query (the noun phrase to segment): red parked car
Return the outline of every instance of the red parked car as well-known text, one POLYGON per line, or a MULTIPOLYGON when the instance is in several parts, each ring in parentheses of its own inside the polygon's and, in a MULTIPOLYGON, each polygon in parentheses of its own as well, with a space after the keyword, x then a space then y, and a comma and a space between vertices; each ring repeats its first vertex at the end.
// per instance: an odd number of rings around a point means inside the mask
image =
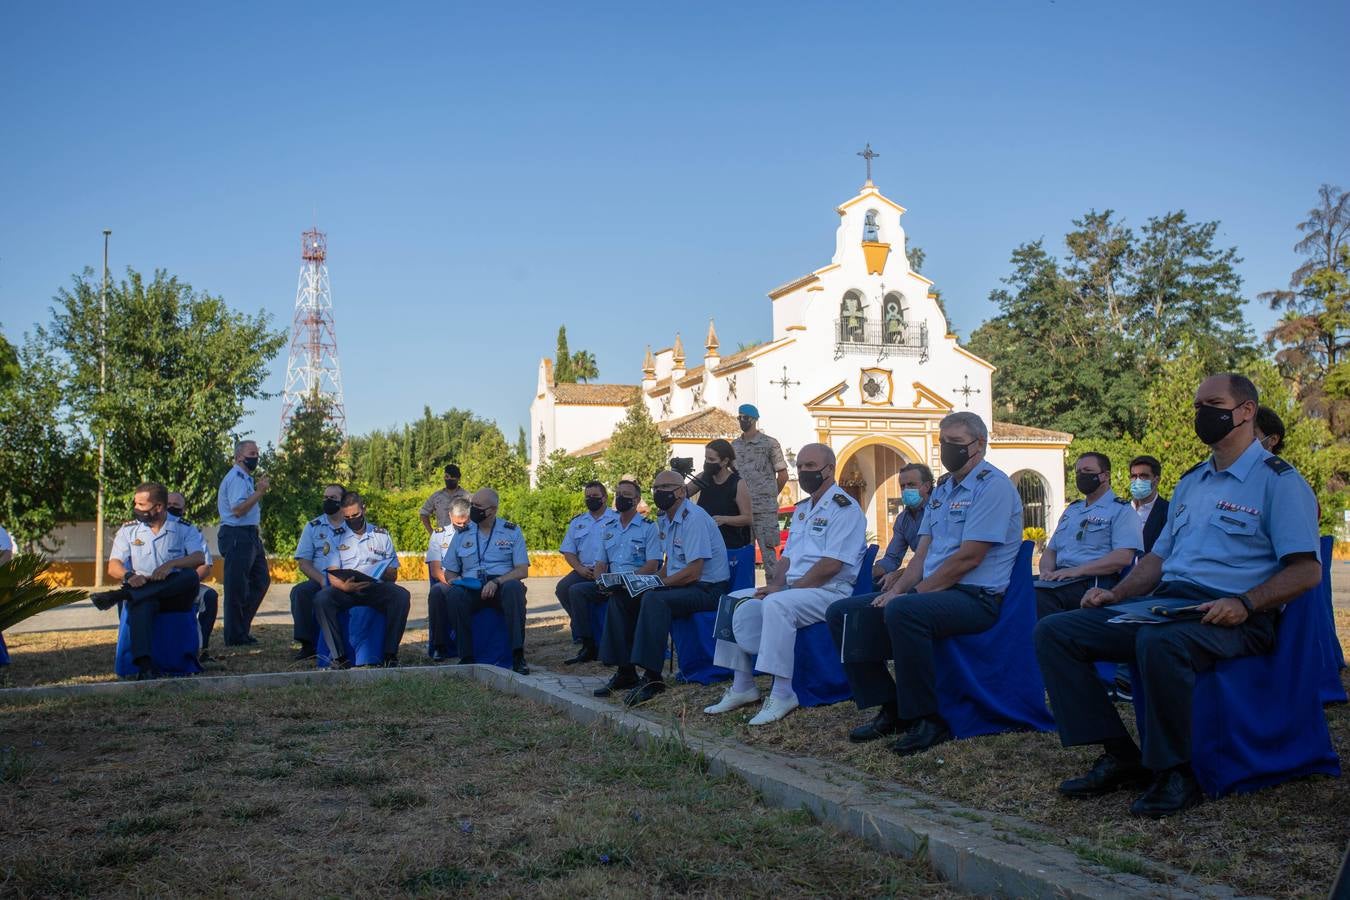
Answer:
MULTIPOLYGON (((795 506, 783 506, 778 508, 778 516, 780 528, 778 553, 781 557, 781 552, 787 541, 791 516, 795 509, 795 506)), ((757 541, 755 547, 755 565, 762 565, 762 551, 757 541)))

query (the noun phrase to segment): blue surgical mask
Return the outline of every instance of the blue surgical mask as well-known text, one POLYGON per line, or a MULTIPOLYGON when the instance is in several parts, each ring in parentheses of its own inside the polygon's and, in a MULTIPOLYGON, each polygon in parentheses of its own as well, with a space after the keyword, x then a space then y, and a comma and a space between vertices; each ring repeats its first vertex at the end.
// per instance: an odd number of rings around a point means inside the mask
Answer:
POLYGON ((919 507, 923 501, 921 493, 918 489, 902 489, 902 501, 905 507, 912 509, 919 507))
POLYGON ((1154 486, 1152 480, 1142 479, 1135 479, 1130 482, 1129 488, 1131 495, 1135 500, 1141 501, 1145 499, 1153 493, 1154 486))

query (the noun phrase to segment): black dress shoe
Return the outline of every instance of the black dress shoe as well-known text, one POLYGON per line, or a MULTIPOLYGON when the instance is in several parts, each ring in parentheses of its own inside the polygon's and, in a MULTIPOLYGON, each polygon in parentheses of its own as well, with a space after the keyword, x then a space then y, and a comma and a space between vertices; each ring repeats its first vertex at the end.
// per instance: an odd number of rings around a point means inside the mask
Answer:
POLYGON ((900 738, 891 745, 890 749, 899 756, 908 756, 921 752, 942 743, 952 740, 953 736, 947 724, 941 720, 935 721, 925 718, 917 721, 908 728, 900 738))
POLYGON ((577 654, 563 661, 565 665, 572 665, 596 661, 598 658, 598 651, 594 642, 589 640, 583 640, 581 648, 577 654))
POLYGON ((1091 769, 1084 775, 1066 780, 1060 784, 1058 790, 1064 796, 1075 798, 1086 798, 1104 795, 1125 787, 1139 787, 1148 784, 1151 773, 1138 762, 1124 762, 1104 752, 1094 763, 1091 769))
POLYGON ((135 676, 135 681, 141 681, 156 680, 165 677, 163 672, 155 668, 141 668, 135 676))
POLYGON ((901 729, 901 721, 895 711, 887 707, 882 707, 876 716, 870 721, 852 730, 849 735, 849 741, 856 743, 867 742, 898 733, 901 729))
POLYGON ((312 659, 316 657, 316 649, 313 644, 301 643, 300 647, 295 653, 293 659, 296 661, 302 661, 312 659))
POLYGON ((625 698, 625 705, 631 707, 647 702, 665 691, 667 686, 663 680, 653 680, 644 676, 639 681, 637 685, 631 689, 625 698))
POLYGON ((382 662, 382 668, 395 668, 399 666, 399 660, 397 655, 391 655, 385 657, 382 662))
POLYGON ((120 600, 125 599, 126 595, 125 589, 117 589, 115 590, 89 594, 90 600, 96 608, 102 611, 106 611, 116 605, 120 600))
POLYGON ((530 675, 530 669, 523 659, 513 661, 512 671, 518 674, 525 675, 530 675))
POLYGON ((1144 793, 1131 804, 1130 811, 1133 816, 1157 819, 1176 814, 1201 803, 1204 798, 1198 782, 1185 766, 1157 774, 1144 793))
POLYGON ((616 691, 630 689, 639 684, 639 679, 636 674, 620 672, 616 672, 605 685, 593 691, 593 696, 600 697, 608 697, 616 691))

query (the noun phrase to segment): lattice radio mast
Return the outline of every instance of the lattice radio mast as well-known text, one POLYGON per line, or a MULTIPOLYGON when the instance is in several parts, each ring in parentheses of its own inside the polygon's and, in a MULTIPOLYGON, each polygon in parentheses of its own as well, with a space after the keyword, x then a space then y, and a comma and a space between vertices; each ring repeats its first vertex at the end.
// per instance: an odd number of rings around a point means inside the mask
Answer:
POLYGON ((295 409, 311 396, 325 397, 329 402, 329 421, 346 435, 346 420, 330 285, 326 261, 326 233, 313 229, 302 233, 302 265, 299 276, 281 419, 280 436, 284 439, 295 409))

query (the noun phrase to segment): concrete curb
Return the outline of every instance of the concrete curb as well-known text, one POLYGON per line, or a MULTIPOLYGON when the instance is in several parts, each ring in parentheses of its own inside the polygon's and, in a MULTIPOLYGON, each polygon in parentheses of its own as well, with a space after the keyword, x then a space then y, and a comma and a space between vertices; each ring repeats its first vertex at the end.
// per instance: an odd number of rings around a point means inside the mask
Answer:
POLYGON ((789 809, 805 809, 818 819, 855 836, 881 851, 907 857, 925 857, 942 878, 960 889, 981 895, 1048 898, 1146 897, 1151 898, 1234 898, 1231 888, 1205 884, 1178 870, 1147 860, 1140 861, 1169 880, 1164 883, 1086 863, 1063 846, 1036 841, 1034 835, 1043 829, 1013 817, 993 815, 871 777, 850 767, 822 760, 782 756, 708 734, 693 733, 568 689, 553 672, 522 676, 494 666, 474 665, 277 673, 0 689, 0 705, 33 700, 115 695, 142 690, 233 693, 259 689, 313 684, 360 683, 392 678, 435 677, 471 678, 489 687, 548 706, 581 724, 614 728, 641 744, 674 740, 705 756, 714 775, 739 777, 758 792, 767 803, 789 809))

